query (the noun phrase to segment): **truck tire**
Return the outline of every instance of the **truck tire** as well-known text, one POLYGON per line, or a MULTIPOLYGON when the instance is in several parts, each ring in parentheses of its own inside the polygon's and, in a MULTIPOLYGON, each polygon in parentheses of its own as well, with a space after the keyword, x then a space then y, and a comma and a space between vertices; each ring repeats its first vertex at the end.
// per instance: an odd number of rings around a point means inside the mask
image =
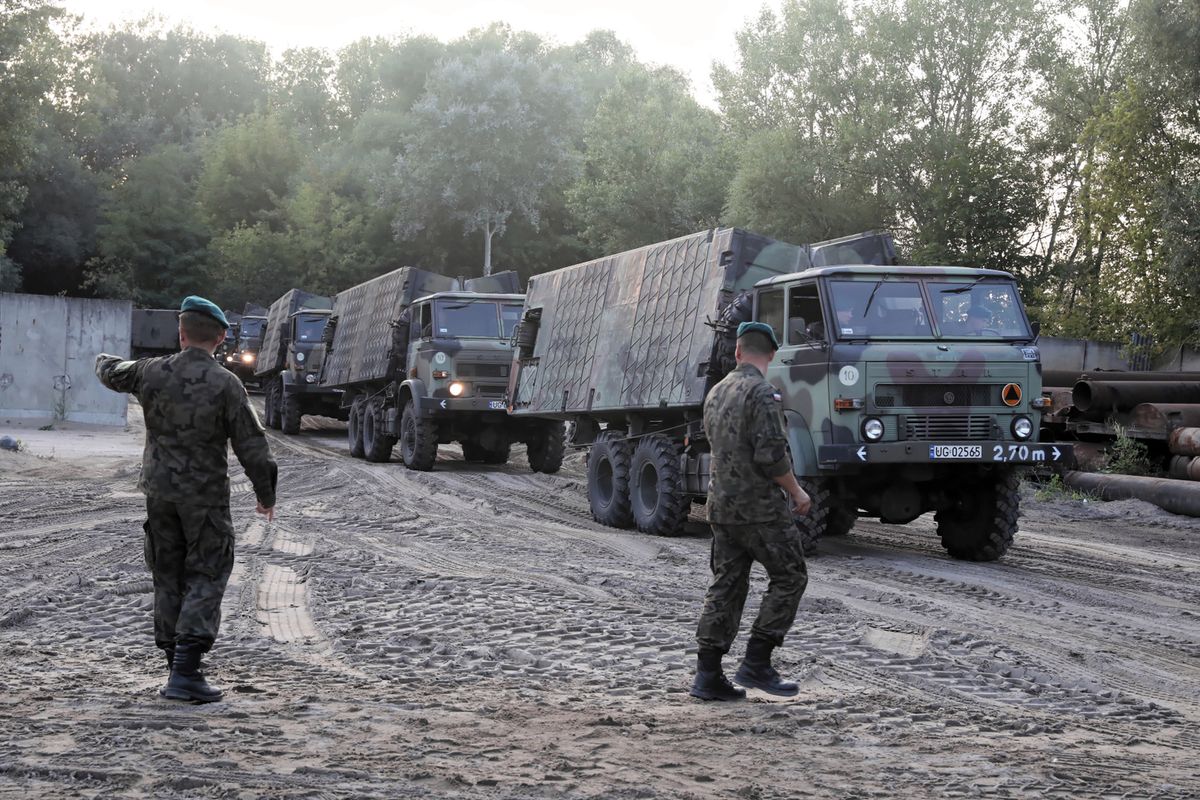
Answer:
POLYGON ((511 444, 506 442, 497 448, 487 449, 483 449, 483 463, 495 465, 506 464, 509 460, 511 452, 511 444))
POLYGON ((351 457, 362 458, 364 454, 362 430, 362 415, 365 398, 361 395, 355 397, 352 402, 349 414, 347 427, 349 450, 351 457))
POLYGON ((279 430, 281 426, 280 417, 280 409, 281 379, 275 378, 268 386, 264 400, 264 420, 267 427, 275 430, 279 430))
POLYGON ((410 402, 404 406, 401 419, 401 456, 406 468, 421 471, 428 471, 432 469, 437 455, 438 442, 436 425, 431 419, 423 418, 418 414, 414 403, 410 402))
POLYGON ((1004 555, 1012 544, 1018 527, 1019 505, 1019 479, 1015 470, 1008 469, 1000 472, 993 481, 976 483, 973 491, 965 490, 959 504, 954 508, 939 510, 935 515, 937 530, 943 546, 952 558, 971 561, 993 561, 1004 555))
POLYGON ((835 504, 828 516, 823 538, 828 537, 837 537, 846 536, 853 528, 856 523, 858 516, 857 512, 850 510, 839 504, 835 504))
POLYGON ((528 445, 527 456, 531 470, 535 472, 551 474, 558 472, 562 465, 565 449, 565 426, 560 422, 555 421, 546 425, 528 445))
POLYGON ((385 432, 383 415, 384 411, 383 404, 379 402, 364 403, 362 410, 361 425, 364 458, 369 462, 376 463, 382 463, 390 461, 392 453, 396 440, 385 432))
POLYGON ((662 434, 643 436, 634 449, 630 464, 630 487, 631 509, 637 530, 660 536, 676 536, 682 534, 690 509, 690 503, 684 493, 680 468, 680 447, 662 434))
POLYGON ((827 532, 832 506, 832 494, 823 480, 798 478, 800 485, 810 497, 812 502, 809 512, 804 515, 793 515, 799 531, 805 557, 815 554, 818 542, 827 532))
POLYGON ((295 435, 299 433, 301 424, 302 412, 300 400, 297 395, 282 392, 282 398, 280 420, 282 432, 289 435, 295 435))
POLYGON ((632 451, 622 432, 605 430, 597 436, 589 452, 587 463, 589 505, 594 519, 601 524, 617 528, 630 528, 633 524, 630 493, 630 466, 632 451))
POLYGON ((464 460, 467 462, 479 463, 484 461, 486 453, 485 449, 477 443, 472 441, 462 441, 461 443, 464 460))

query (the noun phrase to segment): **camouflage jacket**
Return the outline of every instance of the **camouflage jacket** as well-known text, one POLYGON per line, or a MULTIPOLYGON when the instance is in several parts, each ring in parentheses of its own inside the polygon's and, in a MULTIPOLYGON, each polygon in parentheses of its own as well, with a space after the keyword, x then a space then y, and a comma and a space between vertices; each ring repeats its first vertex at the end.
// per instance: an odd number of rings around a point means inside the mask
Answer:
POLYGON ((789 521, 791 517, 785 494, 773 478, 786 474, 792 467, 778 393, 755 366, 742 363, 711 389, 704 402, 704 427, 712 452, 710 483, 706 506, 709 521, 723 524, 742 524, 789 521))
POLYGON ((111 390, 135 394, 142 406, 147 430, 140 487, 150 497, 186 504, 220 506, 229 504, 228 443, 232 441, 233 449, 251 482, 259 503, 273 508, 276 498, 277 466, 270 453, 265 433, 238 378, 222 367, 203 349, 189 348, 170 356, 128 361, 103 353, 96 359, 96 375, 111 390))

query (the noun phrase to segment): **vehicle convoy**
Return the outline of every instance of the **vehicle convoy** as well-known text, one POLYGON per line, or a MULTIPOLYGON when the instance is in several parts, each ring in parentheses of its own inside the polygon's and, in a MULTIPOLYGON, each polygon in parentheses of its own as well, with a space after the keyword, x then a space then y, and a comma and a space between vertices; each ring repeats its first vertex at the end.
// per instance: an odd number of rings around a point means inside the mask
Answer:
POLYGON ((319 415, 347 420, 347 411, 342 408, 341 391, 319 385, 319 379, 325 351, 324 334, 331 312, 332 299, 292 288, 269 307, 262 346, 258 355, 255 373, 264 390, 264 421, 268 427, 293 435, 299 432, 303 415, 319 415))
POLYGON ((795 473, 814 501, 810 513, 796 519, 809 552, 821 537, 847 533, 859 514, 902 525, 932 509, 943 546, 955 558, 992 561, 1008 550, 1018 525, 1018 465, 1067 465, 1071 447, 1036 443, 1041 399, 1039 352, 1011 275, 982 269, 895 266, 890 236, 872 233, 799 247, 736 229, 719 228, 532 277, 515 337, 517 348, 509 389, 513 416, 574 421, 574 444, 588 447, 588 493, 592 515, 600 523, 663 535, 681 533, 692 502, 704 500, 712 467, 701 419, 704 396, 733 366, 737 324, 752 318, 772 325, 781 344, 766 377, 778 390, 795 473))
POLYGON ((131 317, 131 357, 137 359, 171 354, 180 351, 178 328, 179 311, 172 309, 133 309, 131 317))
POLYGON ((263 335, 267 320, 267 309, 255 304, 248 303, 241 317, 235 349, 225 356, 225 366, 247 384, 255 379, 256 364, 263 340, 263 335))
POLYGON ((376 462, 388 461, 397 442, 404 465, 415 470, 431 470, 440 444, 459 441, 466 461, 500 464, 507 462, 512 443, 525 442, 532 470, 551 474, 560 468, 565 447, 562 422, 535 418, 510 419, 504 395, 513 358, 510 338, 523 302, 516 274, 509 271, 483 278, 457 279, 407 266, 338 293, 325 337, 328 342, 319 385, 342 391, 342 406, 348 409, 348 436, 351 455, 376 462))

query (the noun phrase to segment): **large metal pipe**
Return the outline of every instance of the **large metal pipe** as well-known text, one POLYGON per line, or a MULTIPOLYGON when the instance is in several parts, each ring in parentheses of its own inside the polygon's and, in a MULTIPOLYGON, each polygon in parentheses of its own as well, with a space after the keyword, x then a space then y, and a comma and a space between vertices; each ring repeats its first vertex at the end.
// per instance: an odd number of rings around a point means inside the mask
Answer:
POLYGON ((1042 382, 1044 386, 1072 386, 1082 380, 1091 380, 1125 382, 1130 381, 1142 382, 1149 381, 1200 381, 1200 372, 1191 371, 1187 372, 1155 371, 1138 372, 1134 371, 1114 371, 1093 369, 1080 370, 1044 369, 1042 373, 1042 382))
POLYGON ((1169 466, 1168 473, 1171 478, 1183 480, 1200 481, 1200 458, 1188 456, 1181 456, 1177 455, 1171 457, 1169 466))
POLYGON ((1139 404, 1150 403, 1200 404, 1200 382, 1179 382, 1161 381, 1139 382, 1132 381, 1118 382, 1087 380, 1078 382, 1073 389, 1072 397, 1075 408, 1087 419, 1101 421, 1114 411, 1129 411, 1139 404))
POLYGON ((1200 482, 1120 475, 1069 471, 1064 474, 1064 483, 1073 488, 1094 494, 1105 500, 1138 499, 1146 501, 1173 513, 1200 517, 1200 482))
POLYGON ((1191 427, 1195 428, 1200 427, 1200 404, 1175 404, 1143 403, 1134 408, 1130 416, 1130 426, 1146 434, 1157 434, 1150 438, 1167 438, 1174 429, 1191 427))
POLYGON ((1173 454, 1181 456, 1200 456, 1200 427, 1179 427, 1172 431, 1169 436, 1168 443, 1169 451, 1173 454))

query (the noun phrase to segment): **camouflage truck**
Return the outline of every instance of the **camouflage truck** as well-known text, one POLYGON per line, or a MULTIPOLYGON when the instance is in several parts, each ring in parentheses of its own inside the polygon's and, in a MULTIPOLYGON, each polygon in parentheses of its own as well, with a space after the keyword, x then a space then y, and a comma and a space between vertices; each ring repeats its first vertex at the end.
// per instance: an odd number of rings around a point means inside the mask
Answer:
POLYGON ((256 381, 255 373, 257 361, 267 320, 267 309, 256 304, 247 303, 240 320, 235 349, 225 356, 225 366, 241 379, 243 383, 251 383, 256 381))
POLYGON ((530 468, 550 474, 560 469, 564 448, 563 424, 556 420, 508 418, 505 395, 512 358, 511 333, 523 307, 517 277, 512 271, 477 279, 456 279, 408 266, 338 293, 326 337, 330 342, 322 368, 321 385, 342 390, 349 420, 348 438, 351 455, 375 462, 388 461, 397 442, 403 463, 412 470, 431 470, 440 444, 460 441, 465 461, 497 464, 508 462, 512 443, 526 443, 530 468))
POLYGON ((874 233, 797 247, 738 229, 720 228, 532 277, 515 338, 517 347, 509 388, 512 415, 574 421, 573 444, 588 447, 588 496, 593 517, 603 524, 668 536, 681 532, 693 502, 704 500, 710 478, 710 456, 702 425, 702 403, 707 392, 732 368, 736 325, 751 318, 772 324, 782 344, 766 376, 778 390, 795 473, 814 500, 811 512, 797 520, 808 552, 821 537, 848 533, 860 513, 899 525, 934 510, 942 544, 954 558, 993 561, 1008 549, 1018 526, 1017 466, 1031 464, 1066 465, 1070 446, 1036 444, 1041 398, 1039 354, 1011 275, 986 269, 895 267, 890 236, 874 233), (974 308, 986 309, 990 317, 980 325, 974 308))
POLYGON ((178 311, 171 309, 133 309, 131 317, 131 357, 135 359, 173 354, 180 350, 178 330, 178 311))
POLYGON ((303 415, 319 415, 343 419, 348 416, 341 403, 342 391, 319 385, 325 349, 324 334, 332 310, 332 299, 293 288, 275 301, 268 310, 267 321, 255 373, 264 389, 264 421, 267 426, 293 436, 299 432, 303 415))

